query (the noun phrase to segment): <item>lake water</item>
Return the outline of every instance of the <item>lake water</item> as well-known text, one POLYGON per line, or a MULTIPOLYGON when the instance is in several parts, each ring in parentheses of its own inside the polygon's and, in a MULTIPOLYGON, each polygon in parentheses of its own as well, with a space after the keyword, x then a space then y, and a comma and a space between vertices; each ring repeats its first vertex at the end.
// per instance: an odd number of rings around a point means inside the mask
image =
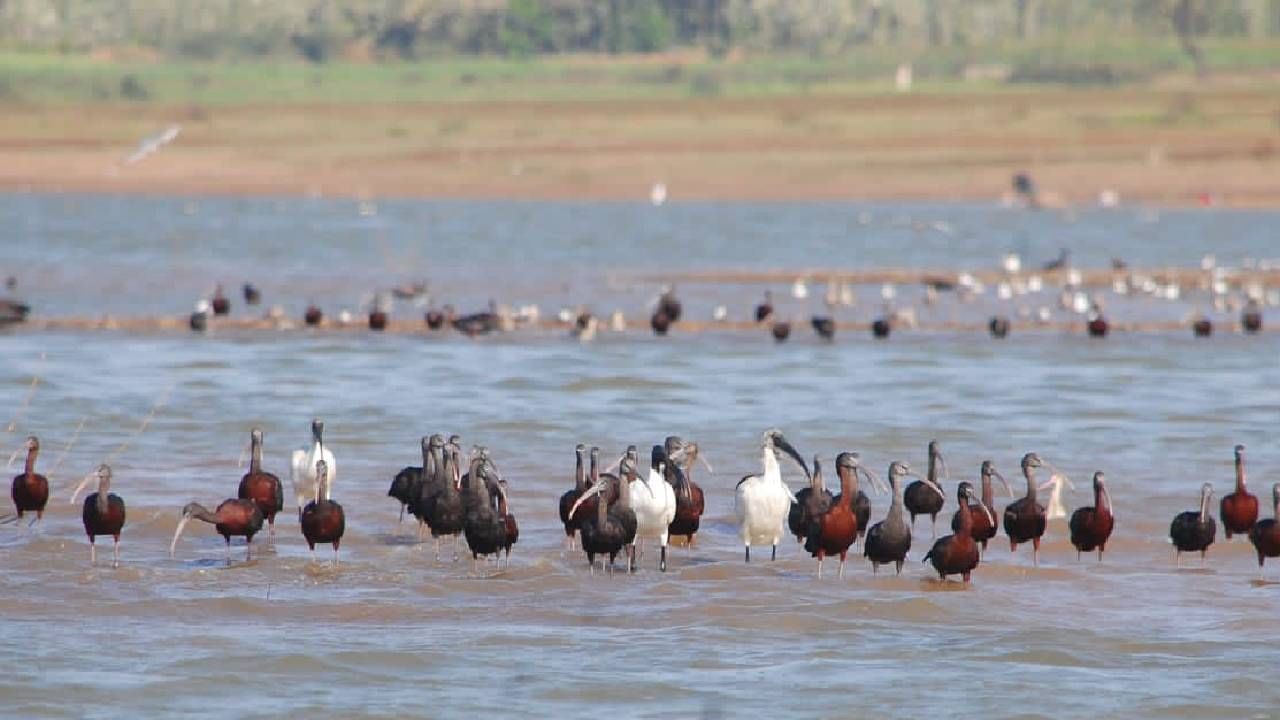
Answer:
MULTIPOLYGON (((193 717, 267 717, 306 712, 345 717, 455 717, 495 711, 531 715, 852 717, 887 710, 904 716, 978 714, 993 717, 1275 717, 1280 692, 1267 671, 1276 656, 1280 584, 1258 584, 1253 548, 1238 537, 1176 571, 1166 533, 1173 514, 1194 507, 1202 481, 1229 493, 1234 443, 1247 444, 1251 484, 1269 517, 1270 484, 1280 480, 1280 335, 1118 334, 1102 342, 1050 331, 994 342, 976 333, 902 332, 884 343, 849 334, 823 344, 801 334, 784 346, 753 333, 605 334, 585 345, 554 332, 485 337, 215 331, 208 336, 15 330, 0 333, 0 413, 4 461, 28 433, 40 435, 55 497, 37 530, 0 526, 0 615, 5 637, 0 695, 8 717, 103 717, 188 714, 193 717), (926 442, 938 438, 955 480, 972 478, 989 457, 1019 489, 1017 459, 1033 450, 1066 472, 1078 487, 1067 506, 1091 504, 1088 477, 1105 470, 1119 520, 1104 561, 1076 560, 1061 519, 1051 523, 1039 568, 997 538, 970 586, 938 583, 919 559, 929 542, 928 519, 919 521, 910 561, 899 579, 852 561, 844 579, 814 579, 814 562, 788 538, 775 561, 744 564, 733 521, 733 484, 757 468, 760 432, 777 425, 806 457, 856 449, 879 474, 896 458, 923 469, 926 442), (591 576, 581 553, 564 555, 555 499, 572 484, 574 443, 598 444, 610 459, 630 443, 646 448, 671 433, 698 441, 716 471, 694 470, 708 500, 696 546, 673 551, 670 572, 659 573, 651 551, 637 575, 591 576), (222 540, 204 523, 190 527, 171 561, 166 550, 184 502, 212 504, 234 494, 250 426, 266 429, 266 469, 287 477, 289 452, 306 442, 310 417, 322 417, 338 465, 333 494, 348 510, 341 565, 312 564, 294 520, 282 517, 274 544, 259 536, 255 560, 224 566, 222 540), (395 470, 418 461, 418 438, 437 430, 487 445, 508 480, 522 533, 508 571, 434 560, 385 492, 395 470), (121 569, 91 568, 71 486, 106 457, 129 508, 121 569), (135 431, 162 399, 144 433, 135 431)), ((991 267, 1007 249, 1040 262, 1068 246, 1077 264, 1196 265, 1206 252, 1229 264, 1276 256, 1277 213, 1124 209, 1060 215, 961 205, 724 204, 648 205, 393 201, 362 216, 353 201, 0 195, 0 273, 14 273, 39 314, 183 314, 213 283, 252 280, 293 315, 311 299, 357 308, 363 293, 420 276, 430 280, 435 298, 469 309, 490 299, 641 311, 657 287, 630 281, 641 273, 716 268, 991 267)), ((688 313, 705 318, 719 301, 744 317, 759 288, 682 287, 688 313)), ((1135 299, 1112 309, 1116 316, 1144 311, 1135 299)), ((888 498, 873 494, 873 520, 883 515, 888 498)))

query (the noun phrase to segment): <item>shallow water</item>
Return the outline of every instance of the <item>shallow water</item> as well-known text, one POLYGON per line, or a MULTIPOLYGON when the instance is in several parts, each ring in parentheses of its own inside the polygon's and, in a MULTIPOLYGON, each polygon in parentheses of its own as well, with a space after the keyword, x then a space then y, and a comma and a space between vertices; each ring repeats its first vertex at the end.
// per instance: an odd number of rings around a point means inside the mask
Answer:
MULTIPOLYGON (((889 707, 906 716, 976 712, 995 717, 1273 717, 1280 693, 1263 669, 1275 658, 1280 584, 1259 585, 1252 548, 1243 540, 1213 545, 1203 571, 1193 557, 1177 572, 1166 534, 1171 516, 1194 505, 1201 481, 1229 491, 1232 444, 1248 444, 1253 492, 1265 498, 1280 466, 1274 435, 1280 415, 1280 335, 1123 334, 1101 342, 1050 332, 997 343, 969 333, 900 333, 885 343, 846 335, 829 345, 802 338, 781 347, 757 335, 713 332, 658 340, 638 331, 582 345, 557 335, 529 333, 470 341, 454 336, 217 332, 208 337, 12 331, 0 335, 0 421, 14 420, 0 462, 31 432, 41 437, 55 498, 37 530, 0 526, 0 614, 5 632, 0 696, 10 717, 116 717, 122 714, 263 717, 298 711, 350 717, 454 716, 486 711, 546 715, 850 717, 889 707), (973 479, 982 459, 992 458, 1016 486, 1018 457, 1032 449, 1067 473, 1078 487, 1068 506, 1088 504, 1091 471, 1106 470, 1119 521, 1103 563, 1075 560, 1061 520, 1052 522, 1039 569, 996 539, 970 587, 936 583, 918 562, 931 531, 920 519, 911 561, 899 579, 851 561, 844 579, 814 580, 814 563, 788 538, 775 561, 744 564, 732 520, 732 486, 757 466, 760 431, 778 425, 805 456, 855 449, 880 474, 894 458, 923 468, 925 443, 937 437, 956 479, 973 479), (563 555, 555 501, 571 482, 575 442, 597 444, 610 459, 632 442, 644 448, 673 432, 698 441, 716 470, 695 469, 709 506, 695 548, 673 550, 670 573, 658 573, 653 549, 636 575, 590 576, 581 554, 563 555), (285 477, 289 451, 305 442, 310 417, 322 416, 337 465, 334 495, 348 510, 341 566, 311 562, 294 520, 281 519, 275 543, 260 537, 247 564, 239 541, 227 568, 221 539, 202 523, 189 528, 171 561, 166 548, 185 501, 215 502, 234 493, 249 427, 266 429, 266 468, 285 477), (508 570, 435 560, 384 493, 395 470, 418 461, 418 437, 436 430, 488 445, 510 486, 522 533, 508 570), (70 487, 108 456, 129 509, 121 568, 91 567, 70 487), (162 396, 166 399, 143 434, 135 431, 162 396), (33 374, 41 380, 24 409, 33 374)), ((1021 239, 1046 258, 1066 244, 1082 264, 1102 264, 1118 246, 1134 264, 1267 257, 1275 213, 1088 213, 1074 220, 969 206, 709 205, 666 206, 387 202, 363 219, 348 202, 3 196, 0 271, 21 265, 24 293, 46 312, 182 313, 204 284, 247 275, 293 309, 327 286, 351 300, 389 275, 373 249, 379 241, 417 261, 439 294, 483 303, 495 283, 551 307, 569 297, 614 301, 597 269, 988 264, 1021 239), (941 219, 957 230, 948 240, 893 225, 893 217, 941 219)), ((873 519, 883 514, 888 499, 873 495, 873 519)), ((626 296, 642 308, 651 286, 626 296)))

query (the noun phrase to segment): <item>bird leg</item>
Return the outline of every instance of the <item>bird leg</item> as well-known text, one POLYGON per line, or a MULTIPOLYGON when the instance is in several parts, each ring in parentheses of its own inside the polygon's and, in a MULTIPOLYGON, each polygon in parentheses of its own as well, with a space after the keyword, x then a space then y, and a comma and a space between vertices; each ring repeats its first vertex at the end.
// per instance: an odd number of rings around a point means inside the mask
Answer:
POLYGON ((932 522, 932 538, 936 539, 936 514, 931 516, 932 522))
POLYGON ((660 548, 660 572, 666 572, 667 568, 667 561, 666 557, 667 551, 667 547, 664 543, 660 548))
POLYGON ((777 546, 776 541, 775 543, 772 547, 771 557, 771 561, 776 561, 776 554, 777 546))
POLYGON ((1176 560, 1176 568, 1179 569, 1181 568, 1181 551, 1177 549, 1175 554, 1176 560))
POLYGON ((435 552, 434 558, 437 563, 440 559, 440 537, 434 538, 435 552))
POLYGON ((846 560, 846 553, 842 552, 841 554, 838 574, 838 578, 843 579, 846 560))
POLYGON ((226 542, 225 555, 226 559, 226 563, 229 567, 231 565, 230 544, 230 538, 229 536, 225 538, 226 542))
POLYGON ((339 549, 337 544, 335 542, 334 549, 333 564, 336 568, 339 564, 339 549))
POLYGON ((252 543, 251 538, 247 537, 246 540, 246 562, 249 562, 251 559, 251 555, 252 543))
POLYGON ((269 538, 273 542, 275 537, 274 524, 274 516, 268 520, 268 524, 269 538))
POLYGON ((637 550, 635 545, 632 545, 630 549, 628 560, 628 573, 634 573, 636 569, 635 567, 636 563, 636 554, 637 550))
POLYGON ((403 503, 400 510, 398 522, 398 526, 402 525, 406 507, 403 503))
POLYGON ((745 546, 745 562, 750 563, 750 546, 749 544, 745 546))
POLYGON ((878 575, 878 563, 874 562, 871 563, 873 567, 873 575, 878 575))
POLYGON ((90 544, 91 552, 91 567, 96 564, 96 545, 91 540, 90 544))
POLYGON ((459 553, 458 549, 459 543, 459 535, 455 533, 454 537, 453 560, 455 563, 459 558, 459 553))
POLYGON ((901 574, 904 562, 905 561, 899 560, 896 563, 896 574, 899 575, 901 574))
POLYGON ((817 579, 821 580, 822 578, 823 556, 820 552, 817 558, 817 579))
POLYGON ((116 537, 113 542, 113 563, 112 568, 119 568, 119 558, 120 542, 118 537, 116 537))

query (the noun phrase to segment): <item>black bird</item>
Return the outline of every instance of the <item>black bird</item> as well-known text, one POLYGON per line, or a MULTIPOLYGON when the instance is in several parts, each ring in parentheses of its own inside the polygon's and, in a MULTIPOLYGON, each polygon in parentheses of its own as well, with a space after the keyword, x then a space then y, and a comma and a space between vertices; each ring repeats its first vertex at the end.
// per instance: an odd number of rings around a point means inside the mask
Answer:
POLYGON ((499 480, 500 497, 498 513, 504 524, 506 531, 503 547, 505 554, 505 563, 509 568, 511 547, 518 542, 519 528, 515 517, 510 511, 506 480, 499 480))
POLYGON ((799 490, 795 494, 796 501, 790 507, 788 517, 788 528, 798 541, 803 543, 812 519, 826 512, 834 500, 833 494, 825 488, 823 477, 820 470, 819 457, 815 453, 814 460, 814 468, 810 481, 810 486, 799 490))
POLYGON ((864 544, 864 555, 872 564, 874 575, 880 564, 894 563, 899 576, 911 544, 911 529, 904 518, 904 492, 903 479, 911 472, 907 463, 895 462, 890 465, 888 473, 893 495, 891 506, 885 519, 873 525, 867 532, 864 544))
MULTIPOLYGON (((958 501, 960 508, 960 529, 953 534, 938 539, 923 560, 931 561, 941 580, 945 581, 947 576, 957 574, 961 575, 964 582, 969 582, 972 570, 976 568, 981 560, 977 544, 972 537, 972 520, 970 510, 970 503, 977 500, 971 484, 967 482, 961 482, 958 489, 958 501)), ((985 506, 982 506, 983 512, 987 512, 985 506)))
POLYGON ((811 320, 812 327, 821 338, 829 340, 833 339, 836 328, 835 320, 829 316, 814 316, 811 320))
POLYGON ((488 484, 491 479, 496 486, 498 478, 494 477, 489 464, 478 453, 472 459, 469 473, 472 480, 465 505, 466 509, 463 526, 463 531, 467 544, 473 555, 473 571, 478 570, 476 566, 479 557, 483 556, 496 555, 504 548, 507 536, 507 527, 504 518, 500 516, 489 499, 488 484))
POLYGON ((387 495, 396 499, 401 503, 399 522, 403 521, 405 510, 416 501, 417 492, 424 475, 429 476, 434 473, 431 454, 430 438, 424 435, 421 440, 421 447, 423 462, 423 466, 407 466, 401 469, 394 477, 388 491, 387 495))
POLYGON ((388 323, 388 314, 384 310, 375 308, 369 312, 368 319, 368 326, 370 330, 377 331, 384 331, 388 323))
POLYGON ((924 479, 912 482, 906 488, 904 494, 904 502, 913 527, 916 515, 930 514, 933 527, 932 535, 936 538, 936 516, 943 509, 944 497, 938 475, 939 466, 946 469, 946 463, 942 457, 936 440, 931 440, 928 445, 928 454, 927 473, 924 479), (933 489, 924 486, 931 483, 933 489))
POLYGON ((762 302, 755 307, 755 319, 757 323, 762 323, 771 318, 774 312, 773 300, 771 291, 766 290, 764 294, 764 298, 762 302))
MULTIPOLYGON (((420 508, 435 542, 435 559, 439 561, 440 537, 454 537, 454 560, 457 560, 457 540, 459 533, 463 532, 467 514, 471 507, 465 504, 461 492, 461 483, 458 452, 456 448, 446 448, 443 452, 441 465, 433 485, 434 492, 425 498, 420 508)), ((475 478, 475 462, 483 462, 482 458, 473 461, 472 471, 475 478)), ((483 483, 479 483, 480 492, 485 492, 483 483)), ((487 491, 485 506, 492 508, 487 501, 487 491)))
POLYGON ((429 528, 427 508, 431 500, 450 480, 444 470, 444 455, 455 448, 446 445, 443 437, 438 434, 433 434, 425 439, 422 467, 407 466, 397 475, 408 475, 409 485, 407 509, 418 521, 418 540, 424 539, 425 531, 429 528))
POLYGON ((97 492, 90 494, 84 501, 82 512, 83 525, 91 546, 91 565, 96 562, 96 549, 95 540, 97 535, 111 535, 113 539, 113 567, 119 567, 119 545, 121 532, 126 520, 126 507, 121 497, 109 491, 112 472, 108 465, 102 463, 97 470, 98 487, 97 492))
POLYGON ((1070 263, 1070 251, 1064 248, 1060 250, 1059 257, 1046 263, 1042 266, 1045 271, 1054 271, 1066 268, 1070 263))
POLYGON ((889 337, 891 330, 891 322, 885 317, 878 317, 871 324, 872 333, 875 338, 884 339, 889 337))
MULTIPOLYGON (((30 311, 30 306, 23 302, 14 298, 0 298, 0 327, 10 324, 20 323, 25 321, 30 311)), ((9 286, 11 291, 13 286, 9 286)))
POLYGON ((1244 331, 1251 334, 1261 331, 1263 321, 1261 309, 1257 301, 1253 299, 1250 299, 1243 310, 1241 320, 1241 324, 1244 331))
POLYGON ((452 306, 445 306, 445 312, 432 308, 426 311, 424 318, 428 329, 435 331, 442 329, 446 321, 447 315, 450 315, 454 312, 452 306))
POLYGON ((988 325, 991 336, 995 338, 1003 338, 1008 335, 1010 328, 1010 322, 1008 318, 1001 315, 991 317, 988 325))
MULTIPOLYGON (((837 472, 843 487, 846 476, 852 475, 851 487, 856 491, 852 503, 852 511, 857 522, 857 535, 861 538, 868 531, 871 508, 870 498, 858 487, 857 473, 861 472, 873 486, 880 487, 883 483, 877 485, 878 479, 868 470, 860 464, 860 455, 855 452, 843 452, 838 455, 836 460, 837 472)), ((832 501, 838 503, 842 498, 838 493, 832 501)))
POLYGON ((575 449, 576 458, 575 479, 575 487, 563 493, 559 501, 559 515, 566 534, 569 551, 574 549, 576 535, 581 525, 581 518, 571 517, 570 513, 574 505, 587 488, 584 458, 586 451, 586 446, 580 442, 575 449))
POLYGON ((666 286, 658 300, 657 310, 665 315, 669 318, 671 323, 678 323, 683 312, 681 303, 675 296, 673 286, 666 286))
POLYGON ((1194 337, 1207 337, 1211 336, 1213 328, 1211 320, 1207 316, 1201 315, 1194 320, 1192 326, 1194 337))
POLYGON ((488 310, 458 317, 448 317, 449 323, 455 330, 472 337, 500 330, 500 322, 496 301, 490 300, 488 310))
POLYGON ((1022 460, 1021 465, 1027 487, 1025 496, 1008 505, 1005 510, 1003 518, 1006 533, 1010 539, 1011 552, 1015 552, 1018 544, 1030 541, 1033 545, 1033 564, 1038 565, 1038 552, 1041 540, 1047 526, 1047 513, 1045 508, 1037 502, 1037 486, 1034 479, 1034 469, 1042 467, 1043 463, 1036 453, 1027 453, 1022 460))
POLYGON ((1185 511, 1175 516, 1170 527, 1170 537, 1176 549, 1176 557, 1178 568, 1181 563, 1181 553, 1186 552, 1200 552, 1202 565, 1208 547, 1214 542, 1216 535, 1216 522, 1208 510, 1213 491, 1211 483, 1206 483, 1201 487, 1200 510, 1185 511))
POLYGON ((671 317, 661 310, 657 310, 652 315, 650 325, 655 335, 660 336, 665 336, 669 330, 672 323, 671 317))
POLYGON ((787 321, 777 321, 772 326, 771 331, 772 335, 776 342, 781 343, 786 341, 789 337, 791 330, 791 323, 787 321))
POLYGON ((304 321, 307 326, 315 327, 320 325, 323 319, 323 314, 321 310, 318 306, 311 304, 306 309, 304 315, 304 321))
POLYGON ((230 308, 230 300, 225 296, 222 285, 216 285, 214 294, 210 302, 212 310, 215 315, 225 315, 229 314, 230 308))
MULTIPOLYGON (((608 569, 611 573, 616 556, 634 540, 636 525, 634 511, 626 504, 629 499, 627 484, 614 476, 597 482, 580 497, 571 511, 571 517, 588 498, 605 493, 610 486, 616 487, 618 501, 610 505, 605 497, 597 499, 595 516, 583 518, 581 528, 581 546, 586 553, 593 573, 595 555, 609 555, 608 569)), ((632 568, 630 559, 627 567, 632 568)))
POLYGON ((1018 172, 1012 176, 1012 186, 1015 193, 1024 199, 1028 207, 1036 210, 1039 206, 1038 195, 1036 187, 1034 182, 1029 174, 1025 172, 1018 172))
POLYGON ((244 283, 242 289, 244 299, 247 305, 258 305, 261 300, 261 292, 255 286, 250 283, 244 283))

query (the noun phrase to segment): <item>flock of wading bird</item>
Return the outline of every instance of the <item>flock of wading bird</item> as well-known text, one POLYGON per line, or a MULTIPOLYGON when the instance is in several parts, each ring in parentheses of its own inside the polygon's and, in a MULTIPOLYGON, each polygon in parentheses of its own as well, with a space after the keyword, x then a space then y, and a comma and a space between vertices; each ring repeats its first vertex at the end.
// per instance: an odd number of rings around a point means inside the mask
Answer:
MULTIPOLYGON (((841 578, 850 549, 859 541, 874 570, 891 563, 899 575, 912 545, 912 528, 918 516, 929 515, 934 528, 947 498, 938 472, 950 476, 936 440, 929 443, 926 476, 917 476, 905 461, 891 462, 887 484, 863 464, 857 452, 841 452, 835 461, 841 492, 835 496, 825 487, 819 455, 813 456, 813 470, 778 429, 762 434, 761 472, 743 477, 736 485, 734 505, 747 563, 753 546, 771 546, 771 560, 788 530, 816 560, 819 579, 826 556, 839 556, 841 578), (893 493, 885 519, 870 525, 871 501, 859 487, 860 475, 877 489, 893 493), (794 461, 809 484, 794 494, 782 479, 781 460, 794 461)), ((599 448, 577 445, 574 486, 559 499, 559 514, 570 550, 579 544, 594 574, 596 557, 612 574, 618 555, 624 555, 628 571, 636 571, 646 539, 659 545, 659 570, 668 570, 667 548, 672 535, 693 543, 705 508, 705 495, 690 475, 699 456, 698 444, 672 436, 652 447, 648 471, 640 469, 637 446, 631 445, 613 466, 601 470, 599 448)), ((422 438, 422 465, 404 467, 394 478, 387 494, 401 503, 400 521, 407 509, 418 521, 418 540, 431 533, 438 561, 441 538, 453 537, 453 559, 458 560, 458 536, 464 537, 476 565, 481 557, 508 561, 520 531, 508 503, 508 486, 485 446, 473 446, 464 462, 459 436, 422 438)), ((967 583, 1002 521, 1012 549, 1031 542, 1035 565, 1049 514, 1036 495, 1057 480, 1039 484, 1035 472, 1051 465, 1032 452, 1021 459, 1026 492, 996 515, 993 478, 1014 494, 991 460, 981 463, 979 491, 969 482, 959 482, 950 534, 935 540, 924 557, 943 581, 956 574, 967 583)), ((246 560, 265 521, 273 538, 275 519, 285 506, 285 489, 279 477, 262 469, 263 432, 255 427, 250 434, 250 467, 239 483, 236 497, 222 501, 213 512, 195 501, 184 507, 169 550, 171 558, 189 520, 211 523, 225 541, 229 565, 231 537, 246 538, 246 560)), ((324 443, 322 421, 312 421, 312 443, 292 452, 290 477, 301 530, 314 558, 316 544, 332 544, 335 565, 345 528, 345 510, 330 496, 337 463, 324 443)), ((1246 534, 1256 549, 1260 572, 1267 557, 1280 557, 1280 482, 1272 488, 1274 518, 1258 520, 1259 502, 1246 488, 1243 445, 1235 446, 1235 490, 1220 501, 1220 516, 1227 536, 1246 534)), ((113 537, 113 566, 118 566, 120 537, 126 518, 125 500, 111 491, 112 469, 106 463, 78 482, 70 502, 95 478, 98 489, 83 500, 82 518, 95 564, 97 536, 113 537)), ((1096 551, 1100 560, 1116 523, 1103 472, 1093 475, 1094 505, 1076 509, 1069 521, 1070 541, 1079 554, 1096 551)), ((15 522, 33 512, 28 528, 42 518, 49 499, 49 479, 35 471, 40 442, 34 436, 27 439, 25 468, 11 482, 15 514, 3 522, 15 522)), ((1204 554, 1216 538, 1216 523, 1210 512, 1212 484, 1202 485, 1199 507, 1176 515, 1169 532, 1180 565, 1182 551, 1204 554)))

